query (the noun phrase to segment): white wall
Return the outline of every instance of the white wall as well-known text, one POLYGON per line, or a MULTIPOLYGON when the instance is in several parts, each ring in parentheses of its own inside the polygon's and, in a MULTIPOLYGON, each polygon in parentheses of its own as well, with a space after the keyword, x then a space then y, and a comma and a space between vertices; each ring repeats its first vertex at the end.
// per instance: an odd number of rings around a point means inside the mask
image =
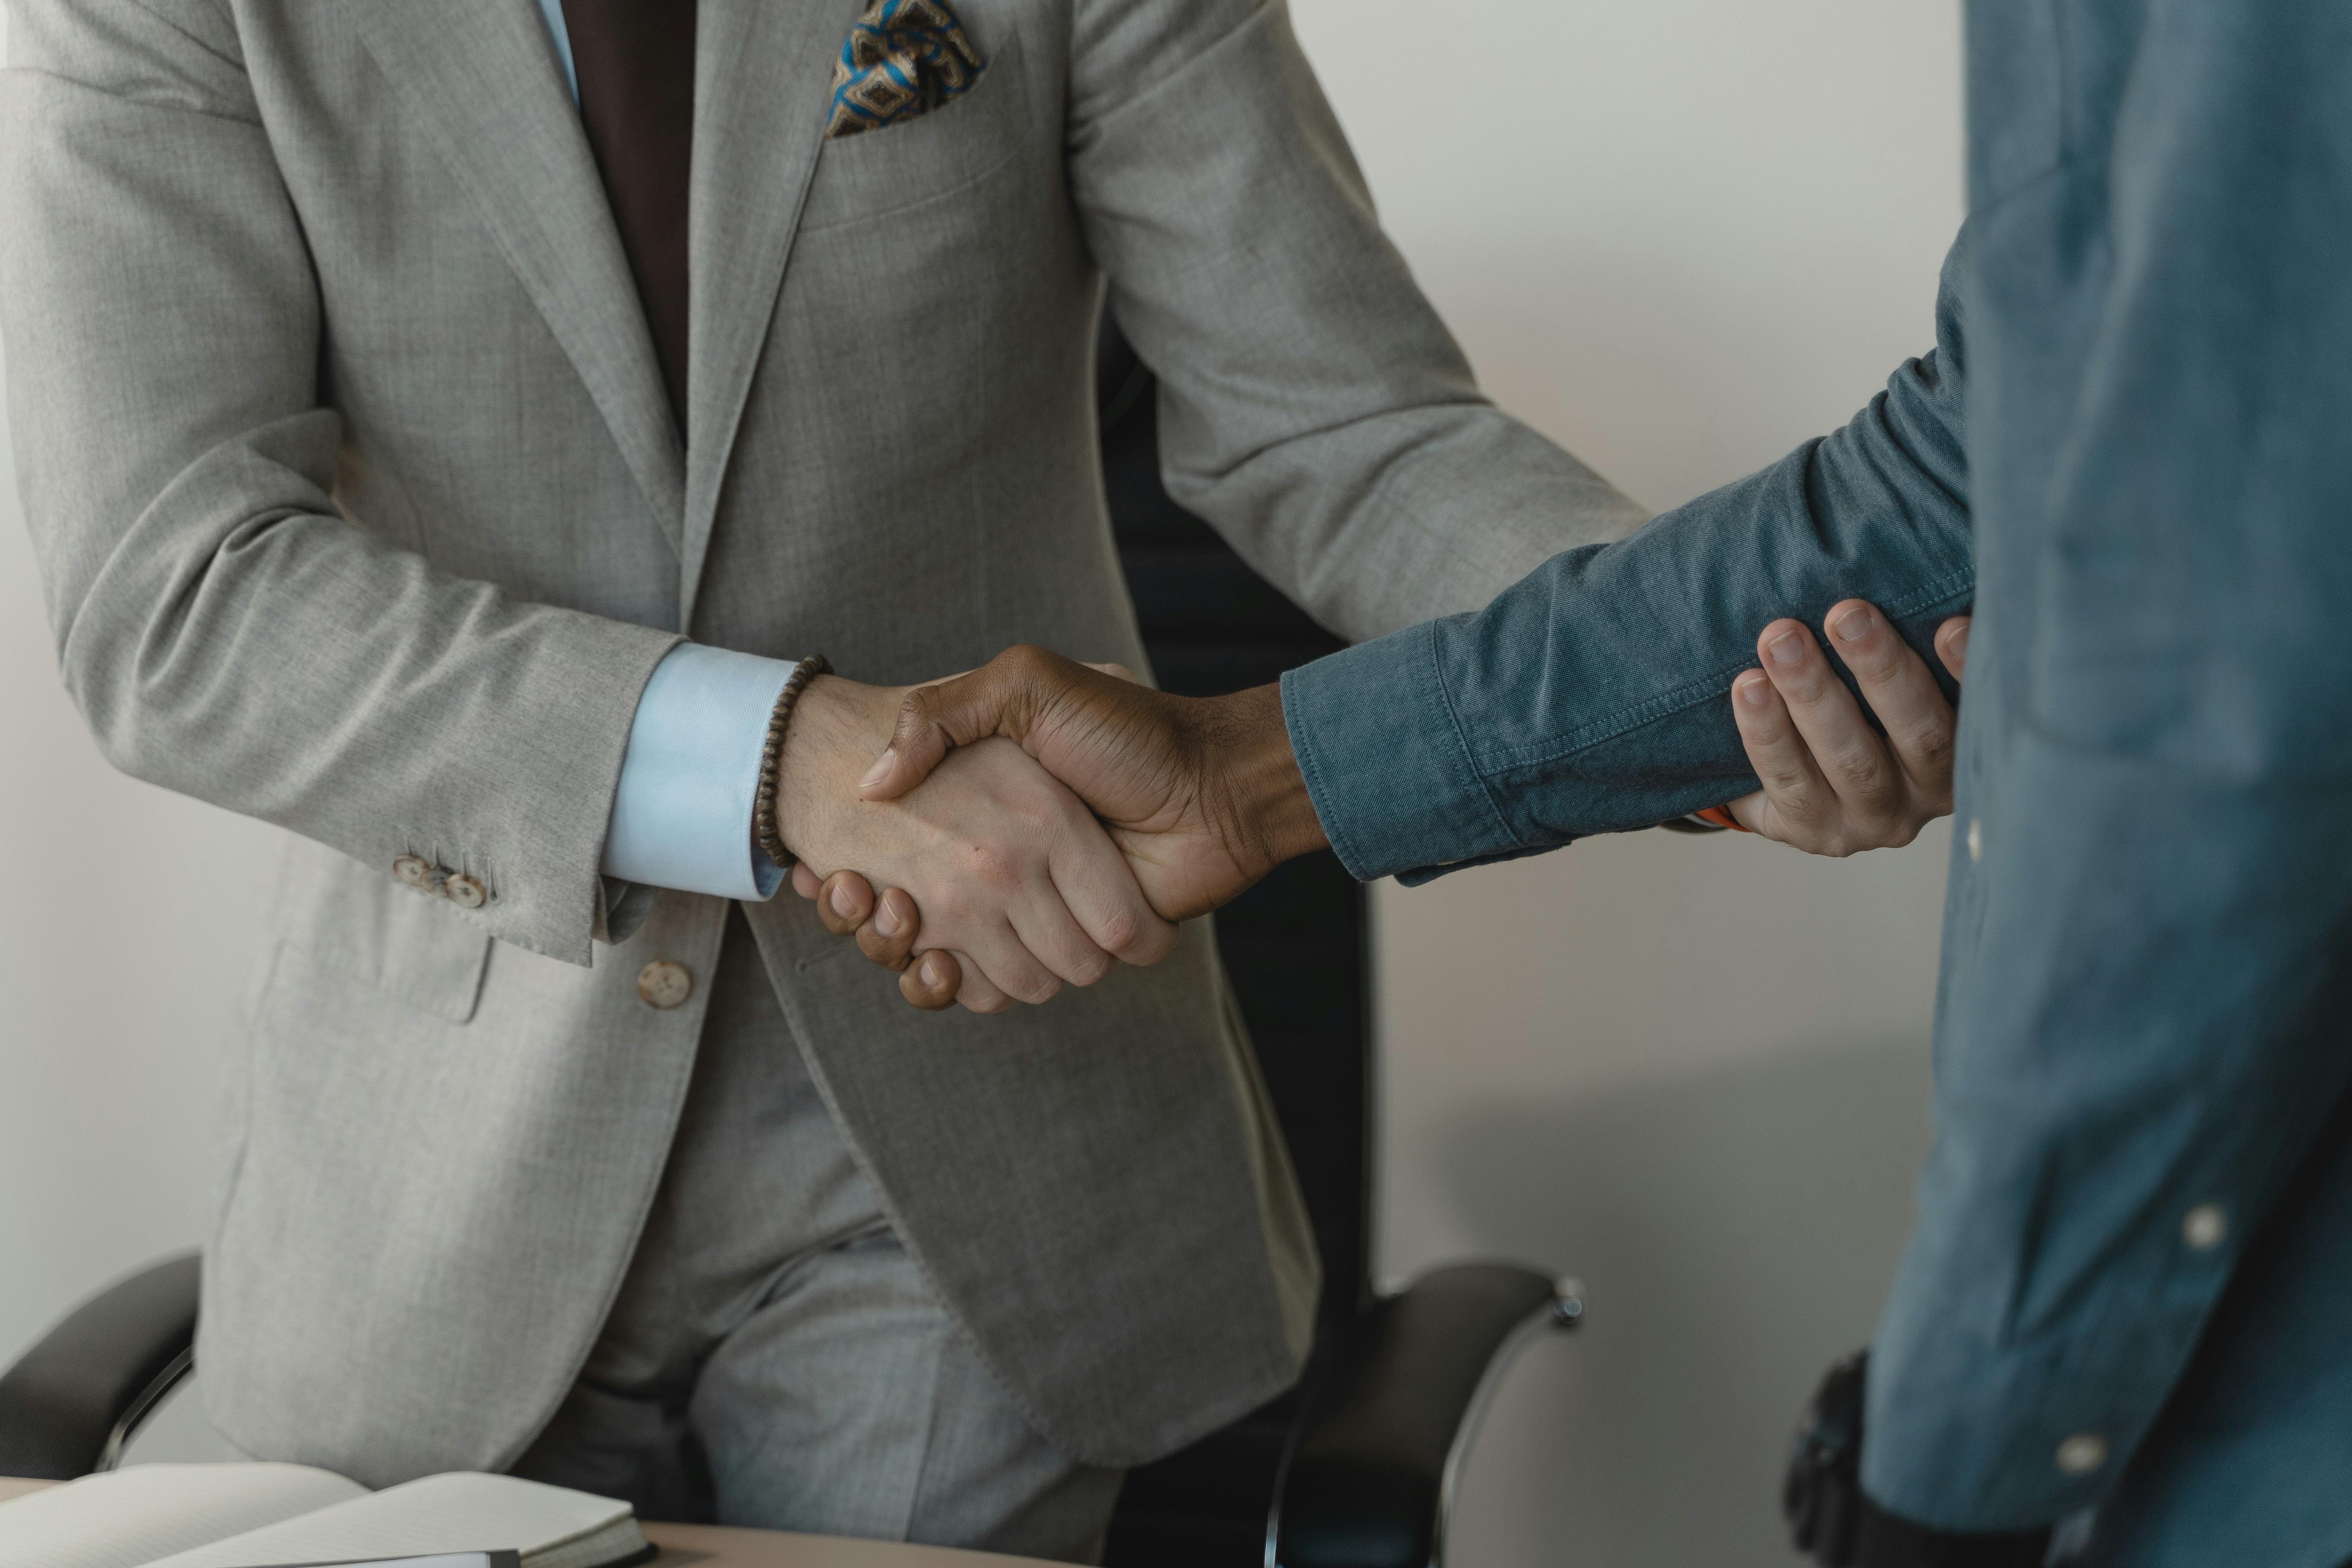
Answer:
MULTIPOLYGON (((1592 1292, 1589 1330, 1530 1355, 1500 1399, 1468 1477, 1455 1552, 1467 1568, 1781 1563, 1769 1497, 1787 1424, 1821 1363, 1865 1336, 1907 1217, 1909 1174, 1924 1144, 1925 1045, 1945 837, 1836 866, 1748 843, 1636 835, 1379 898, 1387 1081, 1382 1267, 1396 1277, 1450 1258, 1502 1254, 1581 1274, 1592 1292)), ((1958 8, 1951 1, 1553 0, 1293 0, 1300 24, 1398 238, 1497 396, 1655 508, 1688 498, 1843 420, 1927 333, 1935 268, 1958 215, 1958 8)), ((260 901, 268 831, 112 775, 62 697, 10 474, 0 504, 0 1360, 95 1283, 202 1234, 207 1115, 260 901)))

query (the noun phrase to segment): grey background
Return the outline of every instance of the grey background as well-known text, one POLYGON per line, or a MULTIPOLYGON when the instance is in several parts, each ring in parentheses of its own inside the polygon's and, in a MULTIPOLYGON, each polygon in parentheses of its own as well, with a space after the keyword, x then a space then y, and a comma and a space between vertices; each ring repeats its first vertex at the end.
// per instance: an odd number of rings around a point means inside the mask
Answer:
MULTIPOLYGON (((1531 1352, 1503 1390, 1470 1467, 1454 1548, 1467 1568, 1780 1564, 1770 1492, 1789 1418, 1822 1362, 1865 1336, 1908 1218, 1910 1176, 1925 1143, 1926 1044, 1945 837, 1939 828, 1909 850, 1832 865, 1745 842, 1627 837, 1378 899, 1384 1073, 1381 1268, 1398 1279, 1446 1258, 1504 1254, 1582 1276, 1593 1301, 1587 1332, 1531 1352)), ((1769 459, 1848 416, 1900 357, 1927 345, 1935 268, 1959 216, 1958 6, 1850 0, 1489 1, 1475 8, 1395 0, 1293 0, 1299 25, 1399 240, 1496 396, 1653 507, 1668 506, 1769 459)), ((0 511, 0 1359, 97 1283, 199 1237, 208 1210, 208 1110, 247 973, 269 831, 112 775, 99 760, 61 694, 9 475, 0 511), (135 983, 100 981, 124 949, 142 956, 135 983)), ((204 1452, 201 1427, 180 1409, 147 1454, 204 1452)))

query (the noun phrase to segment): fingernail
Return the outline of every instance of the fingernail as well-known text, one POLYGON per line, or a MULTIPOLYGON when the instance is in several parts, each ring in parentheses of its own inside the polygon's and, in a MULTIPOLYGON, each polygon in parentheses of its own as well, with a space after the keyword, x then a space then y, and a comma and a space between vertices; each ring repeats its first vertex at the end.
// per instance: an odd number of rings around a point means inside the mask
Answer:
POLYGON ((896 752, 895 747, 886 750, 861 779, 859 785, 860 789, 878 784, 891 772, 896 761, 896 752))
POLYGON ((1955 658, 1965 658, 1971 628, 1964 625, 1947 637, 1947 645, 1955 658))
POLYGON ((1868 636, 1872 628, 1872 616, 1868 611, 1858 607, 1840 617, 1834 628, 1840 638, 1847 642, 1859 642, 1868 636))
POLYGON ((894 902, 886 896, 880 902, 874 916, 874 923, 879 933, 886 937, 895 936, 900 931, 901 923, 894 902))
POLYGON ((1807 640, 1803 633, 1791 630, 1769 645, 1769 650, 1776 662, 1784 666, 1794 667, 1802 661, 1807 640))
POLYGON ((927 986, 936 988, 945 985, 946 980, 942 962, 935 956, 927 956, 922 963, 922 980, 927 986))
POLYGON ((845 919, 853 917, 856 912, 855 901, 845 885, 837 885, 829 896, 829 900, 835 912, 845 919))
POLYGON ((1769 684, 1768 679, 1759 672, 1742 679, 1737 686, 1738 697, 1748 706, 1760 709, 1765 705, 1767 689, 1769 684))

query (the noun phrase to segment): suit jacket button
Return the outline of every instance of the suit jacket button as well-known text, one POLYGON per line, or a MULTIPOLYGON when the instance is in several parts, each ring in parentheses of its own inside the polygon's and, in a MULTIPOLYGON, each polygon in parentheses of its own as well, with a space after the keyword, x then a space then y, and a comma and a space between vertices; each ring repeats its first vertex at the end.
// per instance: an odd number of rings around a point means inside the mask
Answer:
POLYGON ((637 980, 638 994, 646 1004, 657 1009, 667 1010, 677 1007, 688 1000, 693 990, 693 978, 686 967, 673 961, 662 960, 646 964, 637 980))
POLYGON ((453 902, 465 909, 473 910, 482 908, 488 901, 487 890, 481 882, 468 876, 460 874, 448 877, 444 889, 445 894, 453 902))
POLYGON ((404 885, 414 888, 425 888, 431 882, 433 868, 424 858, 412 855, 404 855, 393 861, 392 871, 396 879, 404 885))

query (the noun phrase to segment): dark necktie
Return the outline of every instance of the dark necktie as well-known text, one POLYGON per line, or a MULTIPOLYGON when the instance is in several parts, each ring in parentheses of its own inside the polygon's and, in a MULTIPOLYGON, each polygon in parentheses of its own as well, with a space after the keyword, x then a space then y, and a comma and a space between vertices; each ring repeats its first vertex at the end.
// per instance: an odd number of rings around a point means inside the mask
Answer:
POLYGON ((686 436, 688 336, 688 191, 690 176, 698 0, 561 0, 578 84, 581 114, 651 331, 681 439, 686 436))

